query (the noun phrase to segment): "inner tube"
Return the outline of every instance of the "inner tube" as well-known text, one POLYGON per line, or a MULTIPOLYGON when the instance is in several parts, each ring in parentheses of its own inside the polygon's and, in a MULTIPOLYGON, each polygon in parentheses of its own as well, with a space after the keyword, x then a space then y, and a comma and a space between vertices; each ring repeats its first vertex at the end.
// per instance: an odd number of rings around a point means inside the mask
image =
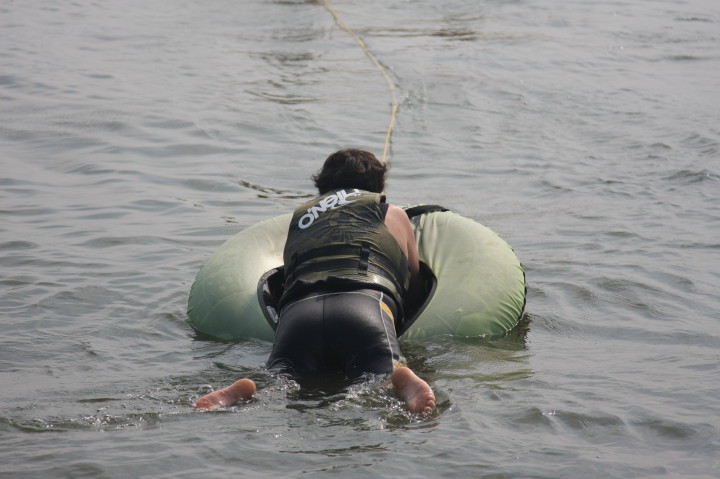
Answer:
MULTIPOLYGON (((472 220, 435 205, 420 205, 406 210, 414 229, 425 290, 424 303, 405 307, 407 320, 398 327, 398 336, 407 339, 418 340, 440 335, 467 336, 499 336, 513 328, 523 314, 526 300, 525 273, 512 248, 492 230, 472 220)), ((278 318, 276 306, 282 290, 282 255, 292 214, 284 214, 258 223, 234 235, 211 256, 199 272, 192 286, 188 301, 189 324, 198 332, 221 340, 234 340, 249 338, 272 341, 278 318)))

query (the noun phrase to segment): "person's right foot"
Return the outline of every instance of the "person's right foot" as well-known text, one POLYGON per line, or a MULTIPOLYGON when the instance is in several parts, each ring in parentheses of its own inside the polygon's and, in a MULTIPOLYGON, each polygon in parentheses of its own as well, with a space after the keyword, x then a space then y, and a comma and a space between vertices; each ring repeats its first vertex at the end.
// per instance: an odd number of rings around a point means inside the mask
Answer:
POLYGON ((392 384, 406 403, 409 411, 413 413, 425 415, 429 414, 435 406, 435 397, 433 392, 428 383, 419 377, 410 369, 406 367, 401 367, 394 370, 391 377, 392 384))

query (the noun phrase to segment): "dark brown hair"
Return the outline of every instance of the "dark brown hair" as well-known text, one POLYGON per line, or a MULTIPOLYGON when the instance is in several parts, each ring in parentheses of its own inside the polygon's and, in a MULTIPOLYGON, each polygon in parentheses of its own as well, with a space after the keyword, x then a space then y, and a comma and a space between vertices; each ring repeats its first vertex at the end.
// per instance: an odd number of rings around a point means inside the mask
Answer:
POLYGON ((347 148, 339 150, 327 157, 321 170, 312 178, 320 194, 324 194, 330 191, 343 188, 354 188, 379 193, 384 190, 387 167, 375 157, 372 153, 358 149, 347 148))

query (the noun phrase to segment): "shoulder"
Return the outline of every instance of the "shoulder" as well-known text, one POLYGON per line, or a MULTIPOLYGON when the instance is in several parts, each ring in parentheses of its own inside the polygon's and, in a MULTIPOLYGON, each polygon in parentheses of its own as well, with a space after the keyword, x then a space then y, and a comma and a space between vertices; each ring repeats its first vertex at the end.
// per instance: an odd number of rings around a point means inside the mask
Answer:
POLYGON ((387 213, 385 218, 385 222, 389 229, 395 229, 399 231, 406 231, 412 228, 408 217, 405 211, 401 208, 395 205, 389 204, 387 213))
POLYGON ((396 218, 399 219, 409 220, 405 210, 400 207, 393 204, 388 204, 388 215, 391 215, 396 218))

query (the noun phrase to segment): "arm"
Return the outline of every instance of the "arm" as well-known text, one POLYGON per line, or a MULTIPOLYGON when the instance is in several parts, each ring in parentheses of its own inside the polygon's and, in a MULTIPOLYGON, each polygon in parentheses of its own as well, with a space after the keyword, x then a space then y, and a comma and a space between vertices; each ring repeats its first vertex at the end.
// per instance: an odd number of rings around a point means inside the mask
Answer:
POLYGON ((389 205, 385 220, 385 225, 396 240, 407 257, 411 274, 411 281, 407 299, 411 304, 415 304, 415 302, 422 293, 422 280, 420 274, 419 261, 417 247, 415 241, 412 225, 407 215, 403 209, 394 205, 389 205))

